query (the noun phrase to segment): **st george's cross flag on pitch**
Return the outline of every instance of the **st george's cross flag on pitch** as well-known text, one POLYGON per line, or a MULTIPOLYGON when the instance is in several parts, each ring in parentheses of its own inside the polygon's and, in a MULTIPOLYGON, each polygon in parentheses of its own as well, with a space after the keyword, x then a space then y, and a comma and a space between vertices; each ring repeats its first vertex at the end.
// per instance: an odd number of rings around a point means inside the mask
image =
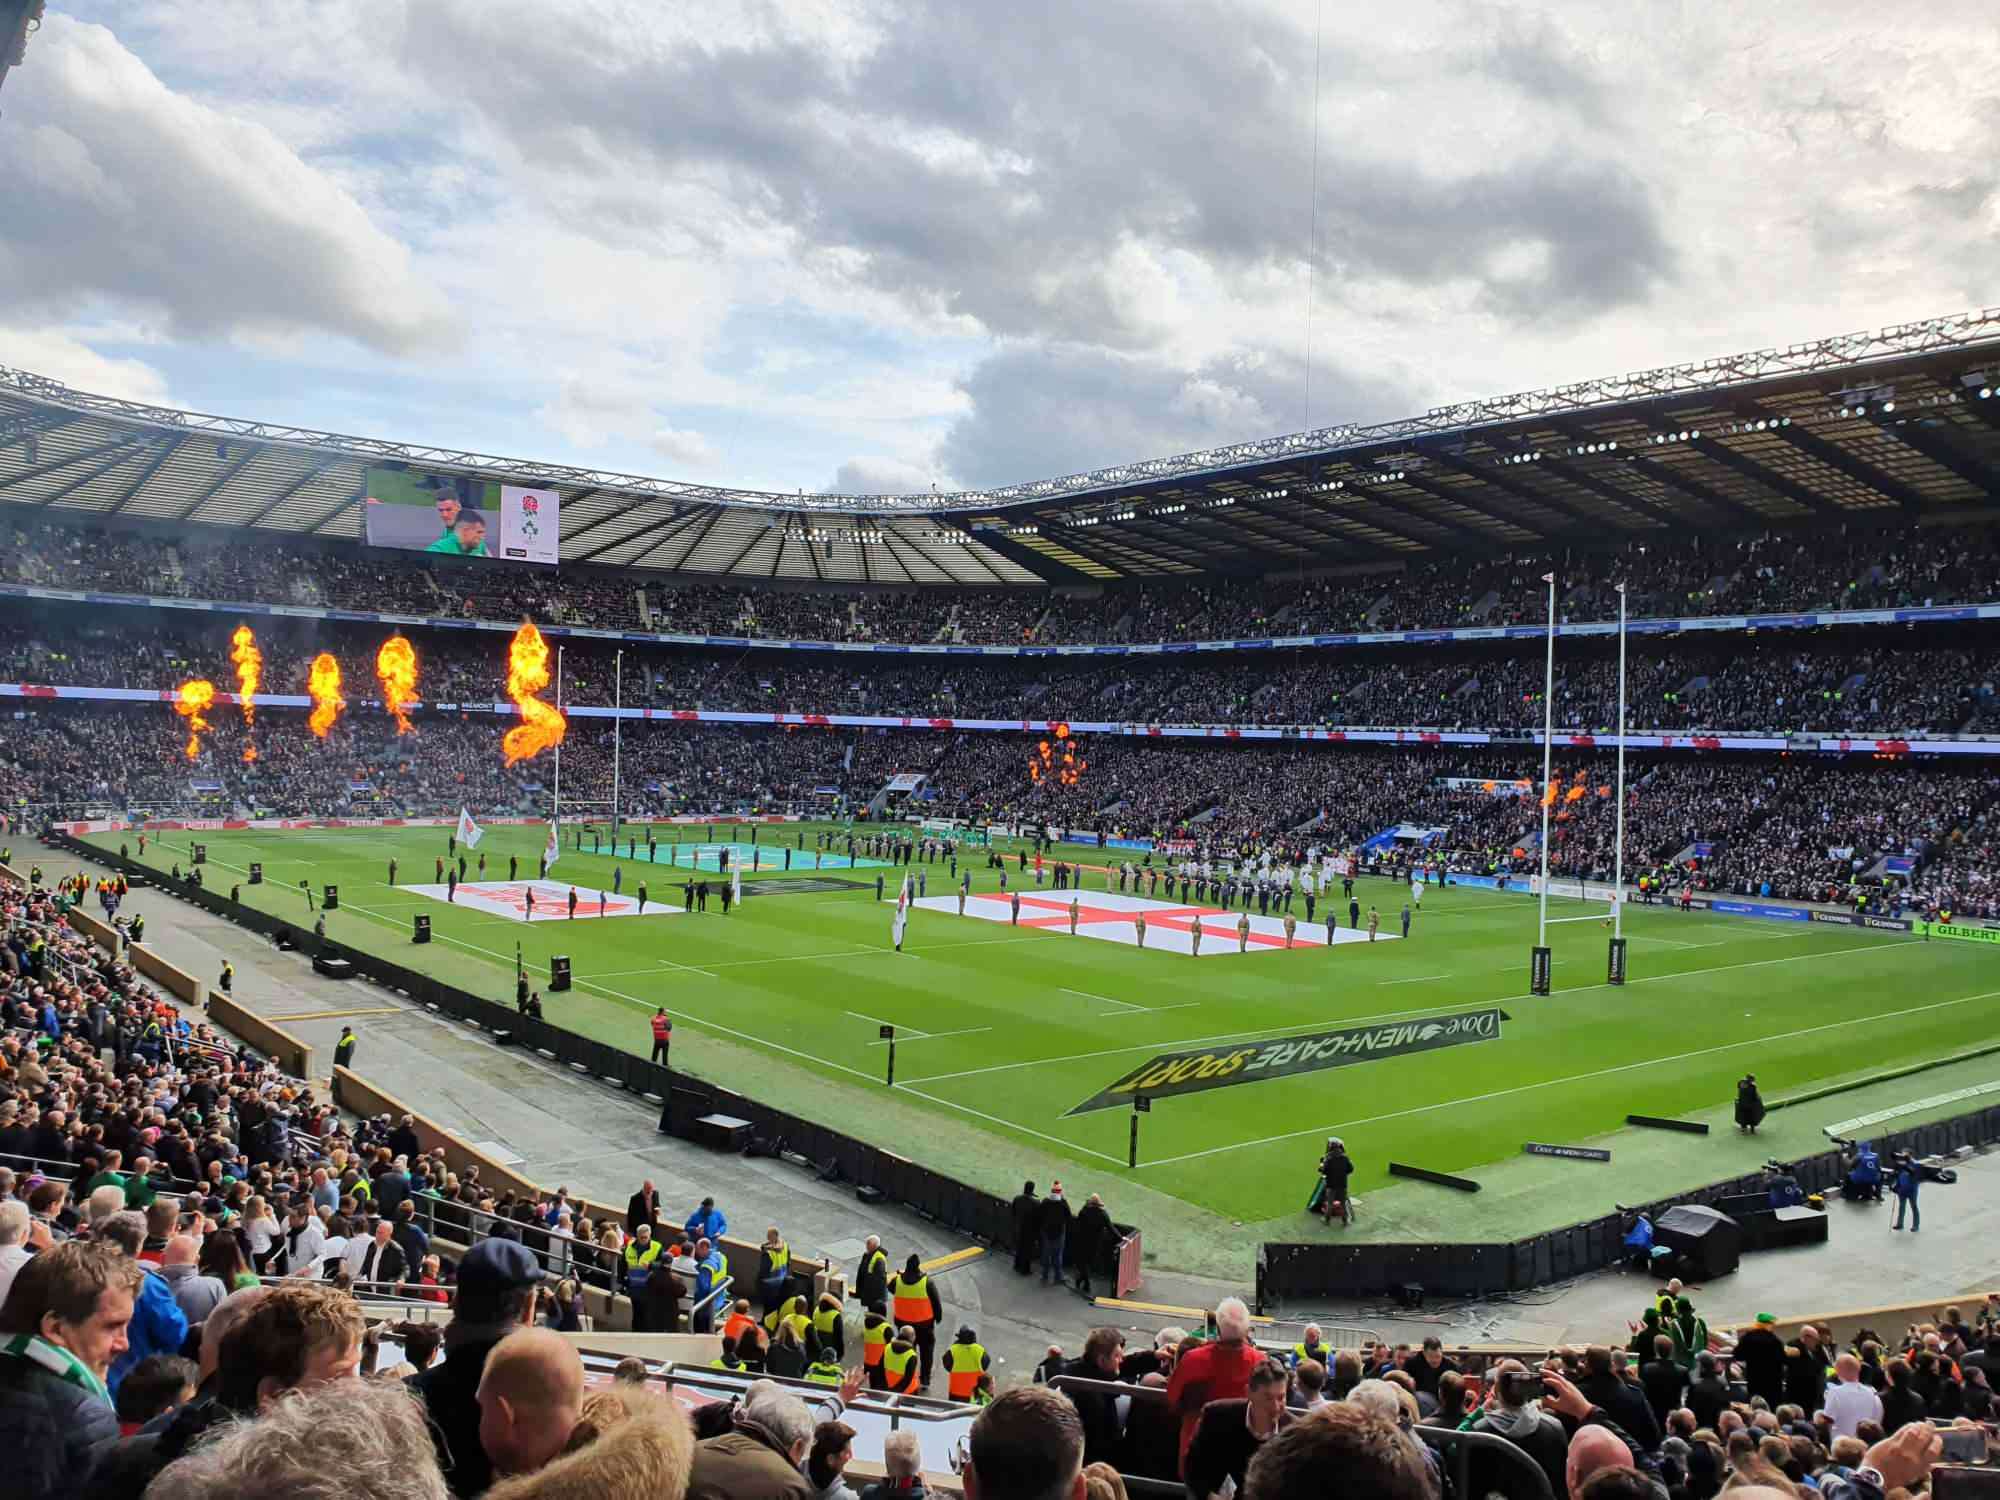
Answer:
POLYGON ((483 836, 483 830, 474 820, 466 807, 462 805, 456 829, 456 837, 459 843, 468 848, 476 848, 483 836))
POLYGON ((896 908, 892 924, 893 941, 897 952, 901 950, 908 918, 908 912, 911 899, 910 878, 906 873, 901 884, 896 908))
POLYGON ((559 857, 560 847, 556 822, 552 819, 550 823, 547 841, 543 856, 544 872, 553 867, 559 857))

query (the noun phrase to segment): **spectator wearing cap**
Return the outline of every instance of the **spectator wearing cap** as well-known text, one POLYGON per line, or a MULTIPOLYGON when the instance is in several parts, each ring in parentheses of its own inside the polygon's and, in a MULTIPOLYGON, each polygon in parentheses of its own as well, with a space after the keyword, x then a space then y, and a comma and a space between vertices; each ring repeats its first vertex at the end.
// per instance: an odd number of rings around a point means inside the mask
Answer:
POLYGON ((1784 1402, 1786 1347, 1774 1330, 1775 1315, 1765 1312, 1757 1315, 1754 1325, 1739 1337, 1734 1352, 1736 1360, 1742 1367, 1746 1386, 1751 1397, 1761 1397, 1773 1408, 1784 1402))
POLYGON ((515 1241, 490 1237, 471 1248, 460 1262, 453 1319, 445 1331, 443 1360, 407 1380, 411 1391, 424 1403, 437 1443, 437 1457, 451 1492, 465 1500, 483 1493, 493 1481, 493 1467, 480 1442, 481 1413, 477 1393, 487 1357, 515 1329, 535 1324, 538 1292, 546 1276, 534 1254, 515 1241))

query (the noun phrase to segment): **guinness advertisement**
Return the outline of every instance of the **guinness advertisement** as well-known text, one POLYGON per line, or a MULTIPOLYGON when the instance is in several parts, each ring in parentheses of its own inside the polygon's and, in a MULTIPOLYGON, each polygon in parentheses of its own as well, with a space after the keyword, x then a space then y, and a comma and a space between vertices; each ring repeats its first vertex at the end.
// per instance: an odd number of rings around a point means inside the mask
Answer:
POLYGON ((1504 1015, 1498 1007, 1486 1008, 1386 1025, 1356 1026, 1234 1047, 1184 1050, 1160 1055, 1135 1068, 1066 1113, 1071 1115, 1124 1106, 1138 1093, 1157 1100, 1470 1043, 1498 1040, 1504 1015))

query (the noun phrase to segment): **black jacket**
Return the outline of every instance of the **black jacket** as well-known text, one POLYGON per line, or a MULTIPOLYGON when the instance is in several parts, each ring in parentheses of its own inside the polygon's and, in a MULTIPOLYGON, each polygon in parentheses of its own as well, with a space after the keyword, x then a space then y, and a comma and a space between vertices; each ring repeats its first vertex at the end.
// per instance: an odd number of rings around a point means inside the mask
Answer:
POLYGON ((1052 1196, 1042 1200, 1037 1211, 1037 1221, 1041 1237, 1048 1238, 1067 1234, 1073 1215, 1067 1200, 1059 1197, 1052 1196))
POLYGON ((1082 1266, 1094 1268, 1099 1258, 1113 1241, 1115 1234, 1115 1227, 1106 1209, 1100 1204, 1087 1203, 1077 1213, 1071 1232, 1073 1243, 1070 1253, 1072 1262, 1082 1266))
MULTIPOLYGON (((1077 1410, 1084 1432, 1084 1464, 1103 1461, 1118 1467, 1120 1458, 1120 1428, 1115 1397, 1099 1391, 1075 1390, 1065 1392, 1077 1410)), ((1060 1374, 1086 1380, 1107 1381, 1117 1379, 1080 1358, 1063 1364, 1060 1374)))
POLYGON ((113 1407, 86 1387, 73 1385, 24 1358, 0 1357, 0 1452, 7 1454, 9 1500, 67 1500, 76 1494, 80 1478, 91 1470, 93 1447, 117 1439, 119 1427, 113 1407))
POLYGON ((1670 1359, 1650 1361, 1640 1367, 1641 1386, 1657 1422, 1664 1429, 1669 1413, 1679 1405, 1684 1382, 1682 1369, 1670 1359))
POLYGON ((464 1500, 483 1494, 493 1483, 493 1470, 479 1439, 480 1415, 476 1394, 486 1358, 499 1339, 469 1340, 447 1350, 443 1360, 406 1380, 406 1387, 424 1403, 443 1476, 452 1493, 464 1500))
POLYGON ((1697 1378, 1688 1385, 1686 1396, 1687 1405, 1695 1415, 1697 1428, 1714 1428, 1721 1412, 1730 1405, 1730 1394, 1726 1383, 1717 1375, 1705 1379, 1697 1378))
POLYGON ((1602 1408, 1610 1420, 1606 1425, 1615 1425, 1647 1452, 1657 1449, 1662 1437, 1661 1425, 1655 1418, 1646 1396, 1641 1390, 1609 1373, 1584 1376, 1576 1382, 1578 1389, 1596 1407, 1602 1408))
POLYGON ((1038 1213, 1041 1200, 1029 1193, 1022 1193, 1012 1200, 1011 1206, 1012 1226, 1018 1242, 1033 1243, 1037 1235, 1038 1213))

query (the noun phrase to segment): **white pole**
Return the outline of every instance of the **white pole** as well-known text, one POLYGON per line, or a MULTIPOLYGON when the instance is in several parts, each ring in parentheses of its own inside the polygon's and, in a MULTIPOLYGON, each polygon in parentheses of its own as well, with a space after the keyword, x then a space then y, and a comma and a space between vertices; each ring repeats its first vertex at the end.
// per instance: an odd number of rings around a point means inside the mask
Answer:
MULTIPOLYGON (((560 795, 561 741, 555 746, 553 809, 552 823, 556 830, 557 841, 560 846, 560 795)), ((558 661, 556 680, 556 705, 559 712, 562 705, 563 647, 559 644, 557 653, 558 661)))
POLYGON ((1545 710, 1541 829, 1541 881, 1537 946, 1547 948, 1546 932, 1549 876, 1549 855, 1552 755, 1553 687, 1553 666, 1555 619, 1555 576, 1552 572, 1542 577, 1548 585, 1548 611, 1545 680, 1545 710))
POLYGON ((1616 791, 1617 802, 1616 817, 1614 881, 1614 937, 1622 937, 1623 882, 1622 865, 1625 812, 1625 772, 1627 709, 1627 600, 1625 583, 1617 586, 1620 604, 1619 639, 1619 704, 1616 791))
POLYGON ((614 699, 615 712, 614 723, 614 790, 611 823, 613 851, 615 857, 619 822, 620 792, 620 760, 622 740, 622 649, 615 653, 614 664, 615 676, 614 699))

